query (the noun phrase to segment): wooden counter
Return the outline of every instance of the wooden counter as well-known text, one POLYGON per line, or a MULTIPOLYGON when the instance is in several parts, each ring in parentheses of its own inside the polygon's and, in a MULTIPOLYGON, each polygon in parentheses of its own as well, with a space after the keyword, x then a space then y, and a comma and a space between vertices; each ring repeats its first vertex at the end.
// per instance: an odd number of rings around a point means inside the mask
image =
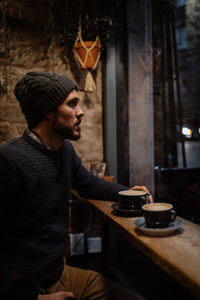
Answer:
POLYGON ((188 221, 184 219, 180 229, 170 236, 158 237, 151 237, 139 234, 135 230, 134 221, 139 217, 123 217, 117 216, 111 207, 112 202, 95 200, 87 200, 88 204, 97 209, 106 219, 110 223, 130 241, 135 246, 143 252, 147 256, 156 263, 159 267, 165 271, 171 276, 177 280, 186 288, 200 300, 200 226, 188 221))

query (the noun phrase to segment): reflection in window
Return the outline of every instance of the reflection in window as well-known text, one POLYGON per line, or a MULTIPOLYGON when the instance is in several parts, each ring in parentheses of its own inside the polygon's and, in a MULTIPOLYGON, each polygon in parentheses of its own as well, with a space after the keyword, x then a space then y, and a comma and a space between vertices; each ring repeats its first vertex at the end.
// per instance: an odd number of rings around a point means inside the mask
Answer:
POLYGON ((185 49, 187 48, 187 39, 186 28, 179 28, 177 29, 176 30, 176 36, 177 46, 178 50, 185 49))
POLYGON ((176 5, 177 7, 182 6, 184 6, 186 2, 186 0, 176 0, 176 5))

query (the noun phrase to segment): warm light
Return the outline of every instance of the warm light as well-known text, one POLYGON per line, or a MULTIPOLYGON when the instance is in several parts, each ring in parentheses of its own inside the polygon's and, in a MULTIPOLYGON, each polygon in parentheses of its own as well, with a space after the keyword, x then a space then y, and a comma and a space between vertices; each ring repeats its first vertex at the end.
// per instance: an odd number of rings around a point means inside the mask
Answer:
POLYGON ((183 127, 182 130, 182 134, 189 138, 191 138, 192 134, 192 130, 186 127, 183 127))

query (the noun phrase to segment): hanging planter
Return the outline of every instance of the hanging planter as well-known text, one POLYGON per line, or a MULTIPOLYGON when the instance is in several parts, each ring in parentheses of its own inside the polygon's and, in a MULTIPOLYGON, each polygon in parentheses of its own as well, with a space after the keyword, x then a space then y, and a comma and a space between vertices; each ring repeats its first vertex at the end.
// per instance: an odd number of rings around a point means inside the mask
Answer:
POLYGON ((96 69, 100 58, 100 55, 103 50, 109 37, 109 30, 112 25, 112 19, 107 14, 109 10, 107 5, 108 4, 89 0, 59 0, 59 4, 55 1, 53 9, 55 29, 58 34, 58 39, 61 45, 66 46, 67 54, 70 55, 72 50, 79 68, 86 70, 85 74, 86 82, 85 86, 86 90, 84 91, 92 91, 95 89, 95 85, 91 71, 96 69))
POLYGON ((91 41, 77 42, 75 45, 74 54, 78 62, 80 68, 83 69, 95 69, 98 63, 100 56, 100 52, 101 46, 100 41, 96 40, 97 41, 91 41))
POLYGON ((84 90, 89 92, 93 92, 96 88, 96 86, 91 73, 88 71, 93 70, 96 68, 99 61, 100 57, 101 44, 98 36, 97 36, 95 41, 83 41, 81 34, 81 30, 79 27, 79 30, 77 38, 74 47, 74 55, 77 62, 78 66, 82 69, 88 70, 86 77, 85 85, 84 90))

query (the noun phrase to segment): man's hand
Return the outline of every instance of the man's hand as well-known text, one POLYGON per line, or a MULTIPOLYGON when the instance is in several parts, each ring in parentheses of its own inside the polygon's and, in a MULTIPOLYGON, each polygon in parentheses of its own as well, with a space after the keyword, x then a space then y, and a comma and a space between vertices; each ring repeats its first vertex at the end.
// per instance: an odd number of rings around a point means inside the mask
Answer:
POLYGON ((61 292, 51 293, 53 294, 41 295, 39 294, 37 298, 37 300, 66 300, 66 299, 70 300, 74 299, 75 300, 75 298, 73 292, 69 292, 59 291, 61 292))
POLYGON ((132 190, 141 190, 147 193, 147 201, 148 203, 152 203, 153 202, 153 198, 148 189, 144 186, 135 186, 130 189, 132 190))

